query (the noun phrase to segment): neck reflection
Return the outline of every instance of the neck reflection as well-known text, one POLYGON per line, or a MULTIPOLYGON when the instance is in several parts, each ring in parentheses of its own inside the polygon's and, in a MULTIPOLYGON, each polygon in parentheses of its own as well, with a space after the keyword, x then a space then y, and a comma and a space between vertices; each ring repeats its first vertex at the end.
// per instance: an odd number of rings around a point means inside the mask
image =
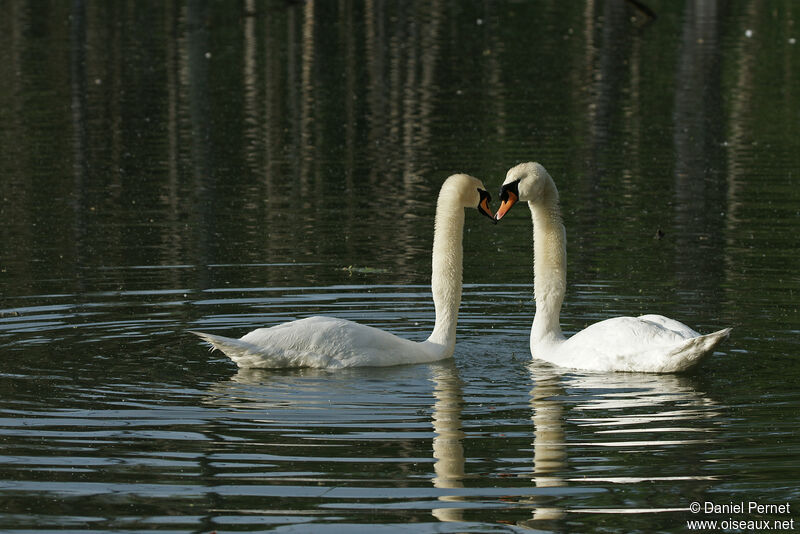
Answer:
MULTIPOLYGON (((463 398, 463 385, 454 362, 449 361, 432 367, 435 399, 432 416, 432 421, 435 434, 433 441, 433 451, 435 476, 432 481, 435 488, 464 488, 465 464, 463 441, 465 436, 462 420, 463 398)), ((446 507, 432 509, 432 515, 440 521, 453 522, 463 521, 464 509, 457 506, 446 506, 446 507)), ((465 501, 461 495, 444 495, 437 498, 444 503, 456 503, 465 501)))

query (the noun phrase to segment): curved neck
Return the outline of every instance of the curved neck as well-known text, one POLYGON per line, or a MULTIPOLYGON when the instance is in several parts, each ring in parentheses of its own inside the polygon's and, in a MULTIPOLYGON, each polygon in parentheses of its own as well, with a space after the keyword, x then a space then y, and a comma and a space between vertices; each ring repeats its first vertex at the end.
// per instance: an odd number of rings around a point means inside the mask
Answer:
POLYGON ((566 236, 557 199, 539 203, 529 203, 533 224, 534 254, 534 296, 536 303, 536 311, 531 332, 531 344, 556 341, 564 339, 560 326, 559 318, 566 288, 566 236))
POLYGON ((452 353, 455 346, 456 329, 462 292, 463 251, 462 246, 464 219, 464 208, 441 193, 437 205, 433 243, 431 288, 435 309, 435 326, 427 341, 442 347, 443 351, 452 353))

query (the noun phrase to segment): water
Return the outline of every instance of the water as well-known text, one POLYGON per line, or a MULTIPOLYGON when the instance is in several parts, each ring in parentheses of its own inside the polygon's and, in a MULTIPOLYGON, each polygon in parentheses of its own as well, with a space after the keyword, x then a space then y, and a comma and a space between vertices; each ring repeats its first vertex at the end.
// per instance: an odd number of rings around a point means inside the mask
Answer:
POLYGON ((800 114, 796 17, 792 1, 651 3, 656 21, 623 1, 577 3, 341 2, 99 4, 75 2, 42 9, 16 1, 1 6, 0 119, 0 348, 0 531, 225 532, 274 530, 281 532, 687 532, 689 520, 800 521, 798 313, 798 121, 800 114), (674 317, 705 333, 732 325, 733 337, 696 372, 685 376, 615 375, 557 371, 530 361, 527 340, 532 314, 530 218, 515 209, 496 227, 470 211, 465 229, 465 286, 455 358, 438 364, 379 369, 242 371, 186 333, 194 329, 238 336, 253 328, 317 314, 348 318, 421 341, 433 327, 428 275, 435 194, 446 175, 462 170, 481 177, 493 193, 510 165, 533 158, 545 164, 559 186, 568 238, 569 287, 561 324, 568 334, 606 317, 654 312, 674 317), (691 513, 691 503, 789 505, 789 511, 691 513))

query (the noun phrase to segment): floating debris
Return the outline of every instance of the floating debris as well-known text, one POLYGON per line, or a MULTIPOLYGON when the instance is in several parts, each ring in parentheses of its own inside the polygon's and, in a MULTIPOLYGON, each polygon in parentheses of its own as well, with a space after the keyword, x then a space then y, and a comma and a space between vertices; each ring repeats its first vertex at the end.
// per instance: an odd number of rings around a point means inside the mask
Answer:
POLYGON ((359 267, 351 265, 346 267, 341 268, 340 270, 345 271, 351 274, 355 273, 364 274, 374 274, 387 273, 390 271, 387 269, 367 267, 359 267))

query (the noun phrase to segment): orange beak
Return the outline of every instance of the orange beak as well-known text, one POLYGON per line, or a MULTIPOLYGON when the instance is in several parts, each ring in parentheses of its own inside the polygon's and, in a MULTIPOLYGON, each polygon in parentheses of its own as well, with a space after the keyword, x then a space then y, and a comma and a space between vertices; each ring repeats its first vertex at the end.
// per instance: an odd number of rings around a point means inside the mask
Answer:
POLYGON ((495 216, 495 220, 499 221, 511 208, 518 200, 518 196, 512 191, 507 191, 507 199, 503 200, 495 216))

